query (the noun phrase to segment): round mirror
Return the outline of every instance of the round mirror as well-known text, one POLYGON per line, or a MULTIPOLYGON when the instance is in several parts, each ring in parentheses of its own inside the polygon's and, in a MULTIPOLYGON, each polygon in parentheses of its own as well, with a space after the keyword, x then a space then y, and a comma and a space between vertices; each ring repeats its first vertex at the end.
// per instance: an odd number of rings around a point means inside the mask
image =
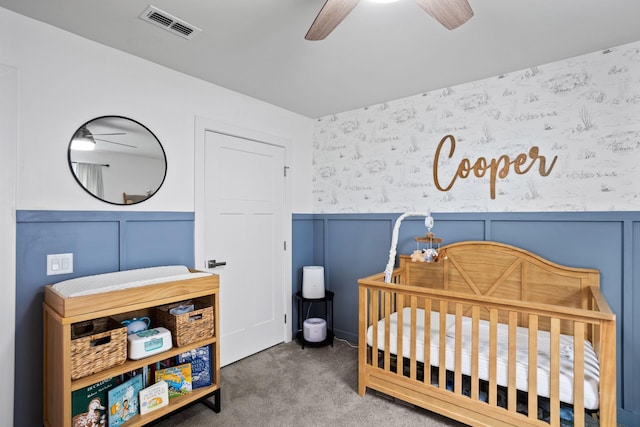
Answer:
POLYGON ((105 202, 120 205, 140 203, 156 193, 165 179, 167 166, 165 152, 159 141, 150 130, 138 122, 128 118, 117 116, 103 116, 84 123, 72 136, 68 150, 68 159, 71 170, 78 183, 91 195, 105 202))

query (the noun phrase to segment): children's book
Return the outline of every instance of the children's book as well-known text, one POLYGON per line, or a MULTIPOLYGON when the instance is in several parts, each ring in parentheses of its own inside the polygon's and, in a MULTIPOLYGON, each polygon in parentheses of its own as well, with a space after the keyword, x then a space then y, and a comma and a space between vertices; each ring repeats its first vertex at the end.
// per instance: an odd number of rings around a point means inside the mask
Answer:
POLYGON ((206 345, 180 354, 176 356, 176 360, 177 364, 191 363, 192 388, 194 389, 211 385, 212 383, 212 373, 210 357, 210 346, 206 345))
POLYGON ((192 392, 192 385, 191 364, 187 363, 162 369, 155 370, 155 382, 164 381, 167 383, 168 387, 169 398, 183 395, 192 392))
POLYGON ((126 381, 108 391, 108 402, 109 406, 108 421, 108 426, 111 427, 119 426, 132 417, 139 413, 139 403, 138 396, 140 391, 143 387, 142 375, 135 375, 126 381))
POLYGON ((117 385, 118 381, 116 377, 104 380, 81 389, 77 390, 72 393, 72 426, 85 425, 106 425, 107 415, 108 391, 117 385))
POLYGON ((152 383, 150 375, 150 371, 151 371, 150 367, 148 366, 149 365, 145 366, 140 369, 141 373, 140 374, 142 375, 143 387, 147 387, 151 385, 152 383))
POLYGON ((154 364, 149 366, 150 370, 149 371, 149 376, 147 386, 152 385, 155 381, 155 372, 158 370, 170 367, 175 365, 175 357, 171 357, 157 362, 154 364))
POLYGON ((168 405, 169 400, 168 389, 168 384, 162 380, 141 390, 139 394, 140 406, 140 413, 144 415, 144 414, 168 405))

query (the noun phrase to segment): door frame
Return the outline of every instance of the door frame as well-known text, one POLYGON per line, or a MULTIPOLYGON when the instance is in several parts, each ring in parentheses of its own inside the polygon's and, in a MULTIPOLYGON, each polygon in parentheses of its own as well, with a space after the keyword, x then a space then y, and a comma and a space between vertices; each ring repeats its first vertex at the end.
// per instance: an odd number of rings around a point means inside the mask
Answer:
MULTIPOLYGON (((270 134, 261 130, 245 128, 240 126, 203 117, 196 116, 195 120, 194 169, 194 203, 195 219, 194 223, 195 261, 195 269, 205 269, 206 264, 204 235, 205 189, 204 185, 205 179, 205 138, 206 132, 214 132, 276 146, 284 148, 285 154, 285 161, 286 165, 291 165, 291 139, 270 134)), ((285 178, 285 191, 283 213, 283 230, 287 248, 284 257, 284 291, 282 296, 284 311, 287 321, 283 323, 283 341, 288 342, 292 340, 292 265, 291 249, 292 245, 292 209, 291 205, 292 193, 292 185, 291 180, 285 178)))
POLYGON ((13 425, 16 418, 14 411, 16 337, 16 255, 16 202, 18 175, 19 99, 19 87, 20 73, 17 68, 0 63, 0 92, 4 95, 0 101, 0 112, 3 118, 0 128, 0 145, 2 149, 3 155, 0 159, 0 194, 4 205, 0 213, 0 225, 5 243, 0 250, 0 278, 5 285, 3 295, 8 302, 0 315, 0 320, 4 326, 0 336, 0 344, 9 352, 4 352, 0 358, 6 376, 5 387, 9 390, 8 397, 0 401, 0 425, 13 425))

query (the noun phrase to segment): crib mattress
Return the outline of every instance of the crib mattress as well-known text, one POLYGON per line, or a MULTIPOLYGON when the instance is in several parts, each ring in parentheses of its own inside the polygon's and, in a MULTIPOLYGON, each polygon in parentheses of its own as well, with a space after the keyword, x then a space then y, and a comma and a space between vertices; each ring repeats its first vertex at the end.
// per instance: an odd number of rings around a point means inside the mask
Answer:
MULTIPOLYGON (((584 349, 585 368, 584 407, 591 410, 599 409, 599 363, 595 352, 591 343, 585 340, 584 349)), ((566 335, 560 335, 560 401, 573 405, 573 337, 566 335)), ((550 334, 545 331, 538 331, 537 381, 538 395, 549 398, 550 380, 550 334)), ((528 329, 518 326, 516 336, 517 347, 516 354, 516 388, 523 391, 528 391, 528 329)), ((496 379, 498 384, 504 387, 508 386, 508 325, 498 323, 497 334, 497 366, 496 379)), ((489 381, 489 321, 479 320, 479 350, 478 361, 479 377, 483 380, 489 381)), ((462 374, 471 376, 472 318, 462 317, 462 374)), ((445 368, 452 371, 455 367, 455 315, 447 313, 446 330, 446 353, 445 368)), ((430 345, 430 365, 440 367, 439 352, 439 333, 440 313, 431 312, 430 345)), ((416 359, 424 363, 424 310, 416 309, 416 359)), ((410 308, 403 308, 402 353, 405 358, 410 356, 410 308)), ((397 312, 390 315, 390 336, 389 351, 397 356, 397 312)), ((378 321, 378 350, 385 350, 384 333, 385 319, 378 321)), ((369 326, 367 333, 367 341, 370 347, 373 342, 373 326, 369 326)))

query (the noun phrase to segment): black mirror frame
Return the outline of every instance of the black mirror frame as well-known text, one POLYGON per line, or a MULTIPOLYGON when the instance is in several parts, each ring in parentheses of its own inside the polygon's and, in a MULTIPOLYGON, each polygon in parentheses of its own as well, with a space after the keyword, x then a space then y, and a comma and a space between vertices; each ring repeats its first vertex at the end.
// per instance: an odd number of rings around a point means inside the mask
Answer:
POLYGON ((75 180, 82 189, 96 199, 106 203, 118 206, 128 206, 138 204, 148 200, 158 192, 164 183, 167 174, 168 166, 166 153, 162 144, 155 134, 147 127, 138 121, 125 116, 113 115, 105 115, 103 116, 96 117, 83 123, 72 135, 68 145, 67 154, 68 165, 71 173, 75 180), (71 146, 74 137, 80 128, 84 127, 97 120, 104 119, 107 118, 114 118, 127 120, 136 124, 145 130, 154 138, 161 150, 164 161, 164 173, 162 179, 156 189, 152 191, 148 198, 130 203, 118 203, 101 198, 96 195, 87 189, 78 178, 73 168, 71 154, 72 151, 71 146))

